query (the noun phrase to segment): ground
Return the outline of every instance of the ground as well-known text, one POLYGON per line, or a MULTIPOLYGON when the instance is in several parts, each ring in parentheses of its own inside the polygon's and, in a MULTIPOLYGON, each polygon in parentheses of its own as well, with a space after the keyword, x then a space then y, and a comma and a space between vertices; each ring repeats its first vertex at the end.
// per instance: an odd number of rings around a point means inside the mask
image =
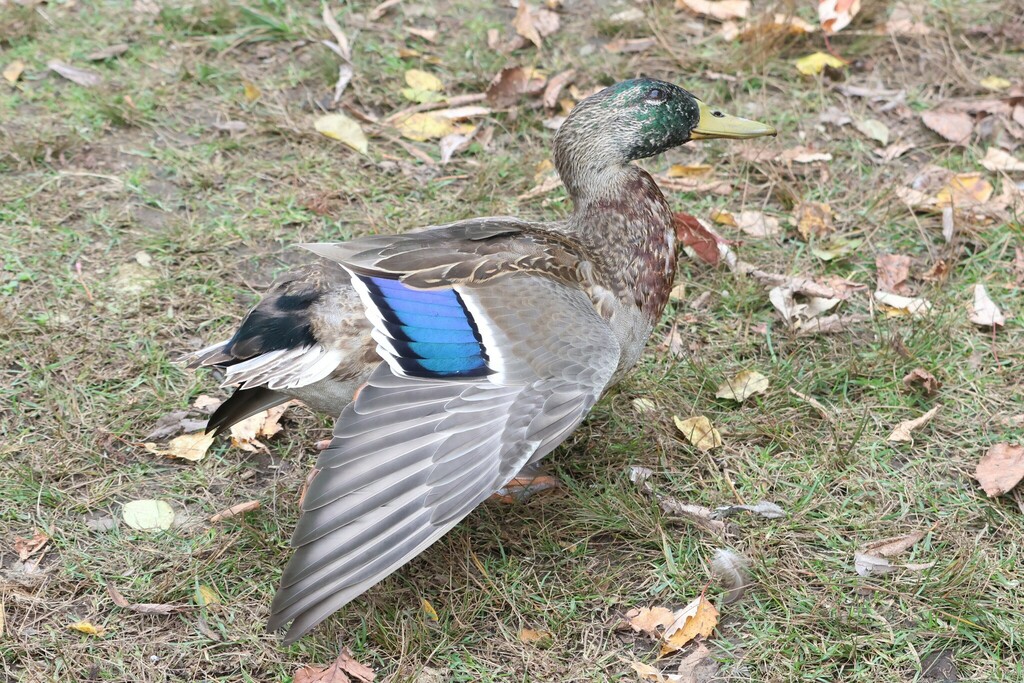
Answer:
MULTIPOLYGON (((331 100, 340 61, 318 41, 330 37, 313 2, 0 1, 0 65, 25 64, 16 82, 0 81, 0 434, 0 651, 4 681, 287 681, 301 665, 332 662, 341 643, 386 681, 633 681, 635 660, 673 673, 686 652, 659 660, 657 642, 620 625, 632 607, 685 605, 705 589, 722 614, 697 681, 1020 681, 1024 516, 1014 495, 987 498, 972 474, 990 445, 1024 440, 1024 300, 1017 256, 1024 234, 1011 205, 990 220, 957 214, 957 234, 946 244, 939 214, 914 212, 897 196, 929 163, 957 172, 981 172, 1000 196, 1014 177, 978 166, 990 147, 1020 144, 994 115, 959 146, 923 126, 919 115, 948 101, 1005 97, 1023 85, 1021 8, 991 1, 918 3, 929 35, 887 34, 888 3, 872 3, 829 43, 850 65, 814 77, 798 74, 794 60, 826 47, 820 33, 722 39, 718 23, 658 1, 643 5, 564 0, 558 32, 509 53, 487 47, 488 28, 507 44, 515 11, 503 3, 405 1, 370 21, 371 3, 331 4, 353 47, 354 75, 340 110, 380 118, 411 105, 400 95, 405 70, 418 67, 440 76, 447 95, 482 93, 500 68, 518 63, 554 74, 574 66, 580 93, 639 73, 672 80, 734 114, 770 121, 781 131, 774 141, 696 143, 642 164, 658 176, 672 165, 707 164, 722 192, 665 188, 672 207, 707 220, 715 210, 758 210, 781 220, 780 234, 758 238, 718 225, 743 260, 769 272, 862 282, 839 311, 865 318, 835 334, 799 334, 783 322, 760 282, 682 255, 678 291, 635 374, 603 399, 590 418, 548 461, 566 487, 521 505, 484 505, 434 547, 292 647, 264 628, 297 514, 297 496, 331 421, 294 407, 266 451, 246 452, 220 439, 201 462, 171 461, 141 445, 160 416, 189 407, 199 394, 225 395, 212 376, 175 365, 176 356, 226 336, 274 275, 307 256, 289 245, 388 232, 488 213, 554 218, 571 210, 560 188, 525 198, 550 147, 549 112, 530 97, 476 121, 493 132, 438 166, 436 143, 406 141, 385 125, 364 123, 371 140, 365 156, 315 132, 312 123, 331 100), (910 289, 934 306, 926 317, 890 315, 871 301, 878 254, 911 256, 910 289), (824 262, 791 224, 792 208, 804 200, 829 203, 838 235, 862 239, 859 248, 824 262), (658 506, 666 496, 709 508, 768 500, 786 510, 782 519, 741 514, 726 537, 658 506), (931 566, 863 577, 854 570, 854 551, 875 540, 915 532, 927 534, 893 563, 931 566), (722 547, 749 558, 752 585, 732 604, 709 572, 710 557, 722 547), (171 503, 176 525, 164 533, 135 531, 121 521, 122 504, 154 497, 171 503), (742 403, 714 396, 720 383, 744 368, 765 374, 770 388, 742 403), (969 322, 972 286, 981 282, 1009 320, 994 331, 969 322), (707 415, 722 434, 722 448, 695 450, 672 420, 707 415), (855 123, 880 120, 908 151, 887 161, 855 123), (942 409, 905 444, 886 440, 895 425, 941 404, 942 409), (46 68, 50 59, 93 70, 103 83, 81 86, 46 68), (920 366, 944 385, 933 396, 906 389, 901 378, 920 366), (132 602, 180 605, 173 614, 145 614, 114 605, 108 583, 132 602), (262 507, 243 516, 212 524, 209 515, 250 499, 262 507), (778 156, 801 144, 832 159, 803 165, 778 156), (41 531, 51 540, 23 563, 14 548, 41 531), (655 37, 641 52, 610 52, 610 40, 655 37), (653 496, 629 479, 634 466, 652 469, 653 496), (126 42, 125 53, 90 63, 90 52, 126 42), (220 604, 196 605, 199 586, 212 588, 220 604), (991 75, 1012 81, 993 94, 979 83, 991 75), (644 17, 632 25, 612 16, 636 6, 644 17), (82 619, 105 629, 99 636, 68 628, 82 619), (436 43, 407 33, 408 26, 437 31, 436 43), (940 258, 949 266, 943 277, 924 277, 940 258), (871 98, 851 89, 904 91, 871 98), (539 641, 521 637, 523 628, 547 632, 539 641)), ((816 23, 814 4, 768 6, 755 0, 753 15, 788 10, 816 23)))

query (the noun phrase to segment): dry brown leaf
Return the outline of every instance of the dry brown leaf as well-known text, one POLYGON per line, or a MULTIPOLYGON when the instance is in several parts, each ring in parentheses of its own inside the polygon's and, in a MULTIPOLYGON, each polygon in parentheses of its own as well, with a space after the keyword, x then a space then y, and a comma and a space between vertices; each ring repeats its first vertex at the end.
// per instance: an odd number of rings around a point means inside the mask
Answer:
POLYGON ((721 21, 746 18, 751 8, 751 0, 676 0, 675 5, 677 9, 685 9, 702 16, 707 16, 721 21))
POLYGON ((661 648, 660 656, 664 656, 680 649, 695 638, 699 636, 706 637, 710 635, 718 624, 719 611, 702 595, 674 614, 675 620, 665 631, 661 648))
POLYGON ((19 536, 15 536, 13 547, 18 554, 19 560, 23 562, 27 560, 33 555, 43 549, 50 539, 46 534, 37 530, 31 538, 26 538, 19 536))
POLYGON ((719 386, 716 392, 715 397, 730 399, 741 403, 747 398, 755 394, 764 393, 769 388, 769 380, 758 371, 742 370, 719 386))
POLYGON ((173 439, 164 448, 152 442, 142 444, 147 451, 161 456, 181 459, 195 462, 203 459, 207 451, 215 439, 215 433, 196 432, 189 434, 184 434, 173 439))
POLYGON ((1017 172, 1024 171, 1024 161, 1020 160, 1003 150, 993 146, 987 149, 985 157, 979 163, 987 169, 994 172, 1017 172))
POLYGON ((909 276, 909 270, 912 260, 909 256, 896 254, 878 254, 876 258, 877 280, 877 289, 881 291, 904 295, 910 293, 906 281, 909 276))
POLYGON ((903 377, 902 381, 904 385, 908 390, 921 389, 926 395, 931 396, 938 392, 942 385, 932 374, 923 368, 917 367, 903 377))
POLYGON ((551 632, 544 630, 537 630, 526 628, 522 628, 519 633, 519 638, 520 642, 528 644, 539 643, 546 641, 550 641, 554 638, 551 632))
POLYGON ((519 66, 505 67, 492 79, 486 91, 487 102, 492 106, 498 108, 505 108, 518 102, 523 95, 532 95, 540 93, 543 89, 547 79, 539 72, 532 68, 519 66))
POLYGON ((706 224, 694 216, 681 212, 676 212, 673 217, 673 221, 677 240, 686 248, 691 249, 695 255, 703 261, 715 266, 729 249, 729 243, 706 224))
POLYGON ((895 556, 907 550, 926 536, 928 531, 919 531, 910 533, 900 536, 892 537, 871 542, 862 547, 862 551, 875 556, 888 558, 895 556))
POLYGON ((539 49, 542 45, 542 40, 538 30, 534 25, 529 6, 524 0, 520 0, 518 8, 513 22, 513 26, 517 34, 530 41, 539 49))
POLYGON ((280 420, 284 412, 295 402, 289 401, 251 416, 234 424, 230 428, 231 444, 248 452, 255 452, 259 450, 267 450, 266 446, 259 441, 259 437, 270 438, 282 429, 280 420))
POLYGON ((683 679, 679 675, 673 674, 666 674, 657 668, 648 664, 634 660, 628 662, 630 666, 639 677, 641 681, 648 681, 654 683, 683 683, 683 679))
POLYGON ((702 452, 706 452, 723 445, 721 435, 706 416, 694 416, 684 420, 675 415, 673 419, 676 426, 692 445, 702 452))
POLYGON ((88 635, 97 636, 102 636, 105 632, 105 628, 94 624, 90 621, 86 620, 81 620, 68 625, 68 628, 75 630, 88 635))
POLYGON ((603 45, 603 49, 608 52, 618 54, 639 53, 650 49, 657 44, 656 38, 637 38, 633 39, 617 38, 603 45))
POLYGON ((549 109, 553 109, 559 105, 559 98, 563 88, 575 77, 576 69, 568 69, 550 78, 543 92, 542 99, 543 105, 549 109))
POLYGON ((670 609, 663 607, 645 607, 632 609, 625 614, 627 624, 635 631, 642 632, 655 639, 660 639, 664 630, 675 622, 675 613, 670 609))
POLYGON ((362 683, 372 683, 375 677, 373 670, 355 660, 347 648, 343 648, 341 653, 335 661, 329 667, 307 666, 298 669, 292 678, 293 683, 349 683, 353 680, 362 683))
POLYGON ((421 38, 426 41, 432 43, 436 43, 438 35, 438 31, 435 29, 429 29, 414 27, 406 27, 405 31, 411 35, 421 38))
POLYGON ((946 110, 931 110, 921 114, 922 123, 948 141, 959 144, 967 141, 973 130, 973 119, 967 114, 962 112, 946 110))
POLYGON ((90 70, 72 66, 56 60, 52 60, 47 63, 48 68, 57 73, 64 78, 84 87, 92 87, 100 85, 103 81, 102 76, 97 72, 90 70))
POLYGON ((148 603, 129 603, 112 583, 107 583, 106 588, 108 593, 115 605, 121 608, 143 614, 169 614, 189 609, 189 606, 168 604, 148 603))
POLYGON ((989 497, 996 497, 1011 491, 1024 477, 1024 446, 1017 444, 999 443, 991 446, 976 466, 975 477, 989 497))
POLYGON ((914 419, 900 422, 886 440, 890 442, 913 442, 912 432, 930 422, 941 408, 941 403, 919 417, 914 419))
POLYGON ((718 211, 713 214, 713 219, 720 223, 735 226, 746 234, 755 237, 764 238, 777 236, 781 232, 779 222, 777 218, 765 215, 763 212, 755 210, 745 210, 737 213, 718 211))
POLYGON ((261 504, 259 500, 251 500, 245 502, 239 503, 228 508, 220 511, 211 516, 209 520, 212 524, 258 509, 261 504))
POLYGON ((974 285, 974 300, 970 310, 969 319, 973 324, 983 327, 1000 327, 1005 325, 1005 317, 989 296, 985 287, 981 284, 974 285))
POLYGON ((828 203, 806 201, 801 203, 794 209, 794 219, 798 232, 804 239, 809 241, 813 237, 822 237, 835 232, 832 210, 828 203))
POLYGON ((3 78, 12 85, 18 81, 25 69, 25 63, 21 60, 14 60, 5 67, 2 72, 3 78))

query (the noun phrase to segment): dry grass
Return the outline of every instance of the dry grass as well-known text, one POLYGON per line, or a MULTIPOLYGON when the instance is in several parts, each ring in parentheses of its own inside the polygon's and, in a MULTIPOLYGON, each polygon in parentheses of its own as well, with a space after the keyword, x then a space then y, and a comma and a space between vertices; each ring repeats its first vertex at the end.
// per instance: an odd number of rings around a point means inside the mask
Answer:
MULTIPOLYGON (((831 81, 798 77, 791 58, 820 48, 820 37, 793 38, 737 47, 662 2, 650 7, 651 25, 620 31, 606 21, 616 8, 566 1, 562 28, 540 55, 528 49, 516 57, 554 72, 576 65, 582 89, 641 73, 673 79, 738 114, 770 120, 783 132, 775 143, 691 145, 647 166, 704 160, 736 188, 727 196, 674 193, 672 204, 700 216, 715 208, 760 208, 784 220, 799 199, 829 201, 841 234, 862 236, 864 247, 844 259, 823 264, 798 237, 744 241, 743 258, 779 272, 839 276, 872 284, 876 252, 907 253, 922 271, 940 257, 954 265, 946 283, 921 285, 939 313, 921 321, 878 316, 842 335, 799 337, 785 330, 758 284, 688 260, 681 265, 686 298, 669 308, 660 336, 676 323, 685 345, 678 357, 651 346, 636 375, 608 396, 551 462, 566 490, 519 507, 484 506, 433 548, 293 647, 285 648, 263 627, 296 516, 296 496, 329 422, 296 409, 267 454, 250 455, 220 443, 196 465, 162 462, 139 445, 155 420, 216 386, 212 377, 183 372, 170 359, 226 333, 276 272, 302 256, 288 244, 391 231, 481 214, 561 215, 567 208, 561 193, 520 204, 550 138, 536 109, 495 115, 493 150, 470 149, 448 167, 426 167, 391 142, 375 139, 365 159, 312 133, 313 103, 331 92, 335 61, 321 46, 318 11, 271 0, 244 6, 217 0, 144 13, 145 3, 0 5, 0 61, 24 60, 28 69, 16 89, 0 85, 0 366, 0 521, 0 651, 4 681, 286 680, 300 664, 331 661, 341 641, 391 681, 634 681, 625 659, 655 660, 655 643, 614 629, 633 605, 686 603, 706 586, 711 552, 726 545, 750 557, 756 584, 740 602, 722 606, 722 623, 711 641, 720 681, 916 681, 930 658, 952 657, 963 681, 1022 681, 1020 569, 1024 517, 1013 498, 987 499, 969 475, 988 444, 1024 438, 1005 418, 1023 413, 1024 331, 1017 316, 993 336, 966 322, 969 285, 982 281, 1005 311, 1022 313, 1011 264, 1024 239, 1019 218, 965 231, 953 246, 943 244, 939 219, 912 215, 891 192, 928 163, 972 171, 991 139, 951 147, 922 127, 915 113, 950 97, 984 96, 978 80, 992 74, 1018 79, 1024 71, 1012 10, 986 2, 929 6, 930 37, 910 39, 876 35, 869 16, 834 41, 852 63, 846 83, 906 90, 906 108, 879 113, 863 98, 845 97, 831 81), (770 499, 789 511, 785 519, 736 518, 737 534, 724 540, 664 514, 627 479, 631 464, 652 468, 659 492, 708 507, 770 499), (853 573, 853 551, 868 540, 928 529, 905 561, 936 563, 932 569, 864 579, 853 573), (171 501, 180 523, 163 535, 95 528, 88 521, 117 518, 123 502, 149 496, 171 501), (915 148, 893 162, 878 164, 869 139, 818 118, 828 110, 879 118, 915 148), (107 83, 87 90, 46 73, 49 58, 79 63, 89 51, 129 41, 127 54, 95 66, 107 83), (701 455, 680 438, 671 417, 706 413, 724 434, 725 448, 701 455), (769 376, 770 391, 740 406, 713 397, 720 381, 745 367, 769 376), (945 407, 911 446, 884 441, 894 424, 938 403, 945 407), (764 159, 798 143, 829 150, 834 162, 804 170, 764 159), (13 551, 14 538, 37 530, 53 537, 37 571, 29 573, 13 551), (103 586, 114 583, 130 601, 191 605, 174 615, 140 615, 115 607, 103 586), (639 55, 611 55, 598 46, 608 37, 652 32, 660 47, 639 55), (917 365, 931 370, 945 385, 932 400, 902 390, 901 376, 917 365), (263 507, 241 519, 210 525, 209 514, 251 498, 263 507), (214 587, 223 604, 195 608, 196 586, 214 587), (225 119, 246 121, 248 131, 234 137, 211 128, 225 119), (101 638, 68 630, 80 618, 107 627, 101 638), (520 628, 550 630, 551 642, 521 644, 520 628), (817 398, 836 413, 831 422, 787 388, 817 398), (637 396, 655 402, 655 415, 636 413, 637 396), (423 620, 422 598, 437 608, 438 623, 423 620), (259 101, 245 100, 244 80, 261 89, 259 101), (153 257, 151 269, 137 265, 138 251, 153 257), (706 292, 711 296, 699 311, 688 305, 706 292)), ((475 4, 404 3, 379 26, 358 31, 351 101, 378 116, 399 108, 402 70, 425 63, 396 57, 406 23, 440 28, 437 46, 413 40, 454 94, 480 91, 507 59, 484 47, 486 28, 507 28, 512 10, 475 4)), ((866 296, 846 304, 847 312, 869 312, 866 296)), ((361 6, 338 12, 352 26, 361 6)))

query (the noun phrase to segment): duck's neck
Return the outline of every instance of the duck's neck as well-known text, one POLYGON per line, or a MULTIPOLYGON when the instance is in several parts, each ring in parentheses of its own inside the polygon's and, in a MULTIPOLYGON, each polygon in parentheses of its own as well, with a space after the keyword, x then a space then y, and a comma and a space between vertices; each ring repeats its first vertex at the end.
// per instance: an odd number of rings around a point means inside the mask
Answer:
POLYGON ((570 229, 584 241, 593 254, 602 279, 620 301, 633 304, 640 308, 653 323, 659 319, 668 300, 675 272, 675 238, 671 209, 652 177, 645 171, 629 162, 590 170, 576 166, 573 170, 559 168, 574 205, 574 211, 568 221, 570 229))

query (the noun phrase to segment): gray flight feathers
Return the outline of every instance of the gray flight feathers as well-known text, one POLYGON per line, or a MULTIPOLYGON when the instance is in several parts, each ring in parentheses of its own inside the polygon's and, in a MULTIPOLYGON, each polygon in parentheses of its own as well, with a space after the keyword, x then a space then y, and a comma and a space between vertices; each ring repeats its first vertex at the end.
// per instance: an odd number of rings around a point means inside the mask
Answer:
POLYGON ((618 368, 622 353, 615 334, 584 292, 548 278, 514 272, 507 277, 480 284, 453 284, 475 316, 484 343, 501 346, 489 359, 495 374, 477 380, 425 379, 399 376, 388 364, 382 364, 337 421, 331 446, 321 454, 291 543, 296 549, 284 572, 281 587, 272 605, 271 630, 291 623, 285 642, 293 641, 428 547, 525 466, 549 453, 573 431, 601 395, 618 368))

